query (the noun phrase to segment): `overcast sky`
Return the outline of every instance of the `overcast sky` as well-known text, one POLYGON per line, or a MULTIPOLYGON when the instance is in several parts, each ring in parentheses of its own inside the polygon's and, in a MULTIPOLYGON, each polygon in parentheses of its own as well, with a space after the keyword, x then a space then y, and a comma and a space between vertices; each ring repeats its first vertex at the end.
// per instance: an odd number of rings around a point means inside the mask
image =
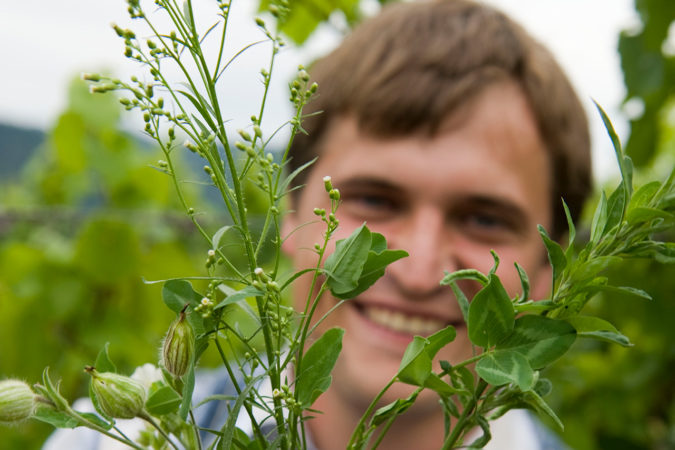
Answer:
MULTIPOLYGON (((0 121, 22 126, 47 128, 66 104, 66 88, 72 78, 83 71, 111 71, 123 78, 139 71, 122 56, 122 44, 110 27, 111 22, 127 24, 126 2, 122 0, 25 0, 20 2, 3 0, 0 4, 0 78, 3 88, 0 92, 0 121)), ((568 73, 587 106, 592 125, 596 171, 603 178, 613 171, 614 163, 610 144, 600 122, 592 108, 591 97, 603 105, 613 119, 620 135, 626 135, 627 125, 619 110, 624 91, 616 48, 618 33, 621 29, 635 26, 637 21, 632 0, 485 0, 507 11, 552 50, 568 73)), ((267 49, 260 47, 249 52, 239 60, 221 92, 231 110, 234 122, 243 121, 252 114, 259 100, 260 82, 256 74, 262 61, 266 61, 267 49)), ((279 124, 287 118, 288 110, 284 85, 297 65, 332 48, 339 41, 339 34, 328 27, 315 34, 303 52, 287 50, 279 60, 276 87, 270 100, 269 124, 279 124)), ((237 49, 260 38, 259 31, 251 22, 257 0, 233 0, 232 40, 230 49, 237 49)), ((195 4, 210 12, 214 0, 195 0, 195 4)), ((210 25, 211 19, 203 18, 204 25, 210 25)))

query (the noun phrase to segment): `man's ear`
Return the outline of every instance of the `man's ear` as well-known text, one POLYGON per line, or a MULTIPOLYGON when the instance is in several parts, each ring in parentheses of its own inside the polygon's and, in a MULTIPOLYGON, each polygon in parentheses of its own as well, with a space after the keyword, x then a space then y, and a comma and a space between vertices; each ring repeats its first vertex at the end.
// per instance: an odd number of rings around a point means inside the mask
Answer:
POLYGON ((538 269, 534 280, 531 280, 530 293, 530 298, 536 300, 540 300, 549 298, 551 293, 552 273, 552 269, 547 258, 538 269))

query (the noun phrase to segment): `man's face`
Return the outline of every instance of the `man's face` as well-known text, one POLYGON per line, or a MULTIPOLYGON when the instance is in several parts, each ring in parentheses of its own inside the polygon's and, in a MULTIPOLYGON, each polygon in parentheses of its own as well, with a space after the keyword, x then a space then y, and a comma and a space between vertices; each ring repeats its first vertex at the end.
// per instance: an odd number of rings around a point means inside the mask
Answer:
MULTIPOLYGON (((529 107, 517 86, 511 82, 500 82, 486 88, 473 102, 448 121, 448 125, 433 137, 418 135, 385 139, 363 134, 352 117, 335 119, 322 140, 319 159, 311 169, 307 182, 285 224, 286 234, 301 225, 283 245, 298 270, 316 266, 315 243, 322 243, 325 227, 312 212, 315 207, 328 208, 329 203, 322 178, 330 174, 334 186, 340 190, 341 202, 337 215, 340 225, 329 251, 334 249, 334 240, 344 238, 365 221, 371 230, 385 235, 389 248, 406 250, 410 256, 392 264, 381 279, 366 292, 340 306, 322 323, 322 330, 338 326, 345 329, 342 352, 333 375, 333 393, 366 405, 397 371, 403 352, 414 335, 429 335, 447 325, 455 326, 458 333, 455 341, 440 351, 438 358, 457 363, 473 355, 458 305, 449 287, 438 285, 445 272, 474 268, 486 273, 493 266, 492 249, 500 256, 501 263, 497 272, 510 296, 520 291, 520 281, 513 263, 517 261, 528 272, 535 294, 546 295, 550 276, 543 247, 536 228, 539 223, 550 229, 551 219, 549 161, 529 107)), ((298 279, 294 292, 297 309, 303 310, 310 286, 311 276, 298 279)), ((330 295, 324 295, 318 308, 317 319, 337 303, 330 295)), ((470 300, 479 287, 471 282, 460 285, 470 300)), ((392 394, 403 395, 410 389, 401 387, 392 394)), ((438 405, 430 395, 426 401, 431 405, 438 405)))

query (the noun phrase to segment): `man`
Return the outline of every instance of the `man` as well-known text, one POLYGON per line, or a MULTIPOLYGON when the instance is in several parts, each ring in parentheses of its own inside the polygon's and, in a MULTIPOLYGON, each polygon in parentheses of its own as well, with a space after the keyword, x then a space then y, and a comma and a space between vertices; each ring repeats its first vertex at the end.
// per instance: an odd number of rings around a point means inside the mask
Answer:
MULTIPOLYGON (((415 334, 428 335, 449 324, 457 327, 458 337, 437 356, 454 364, 471 356, 471 348, 459 308, 451 290, 438 284, 444 272, 473 267, 487 273, 493 265, 492 249, 502 258, 498 273, 509 295, 520 291, 520 281, 512 262, 517 261, 529 274, 532 298, 545 298, 552 278, 536 225, 541 223, 555 239, 562 239, 567 225, 560 199, 564 197, 575 219, 590 190, 589 138, 584 112, 569 83, 551 55, 508 17, 490 7, 465 0, 395 4, 357 28, 336 51, 316 63, 310 72, 319 85, 318 97, 309 105, 307 112, 323 111, 302 123, 308 134, 297 136, 292 151, 293 170, 318 155, 318 160, 295 181, 306 186, 297 192, 284 223, 284 249, 299 270, 316 266, 314 244, 323 240, 324 225, 316 220, 313 210, 328 204, 323 177, 330 174, 334 186, 340 190, 339 228, 333 241, 346 236, 363 223, 386 237, 390 248, 404 249, 411 255, 391 265, 384 276, 369 290, 336 309, 321 326, 323 330, 336 326, 344 328, 343 350, 335 368, 331 387, 312 407, 322 412, 307 422, 311 439, 320 450, 344 449, 355 426, 368 405, 398 369, 405 348, 415 334)), ((443 441, 443 417, 434 393, 424 391, 413 407, 397 420, 380 447, 388 449, 439 449, 443 441)), ((542 448, 536 426, 525 416, 508 414, 493 427, 493 448, 514 449, 542 448)), ((294 294, 301 310, 310 288, 308 278, 300 278, 294 294)), ((410 393, 411 387, 397 383, 382 400, 383 404, 410 393)), ((336 300, 325 294, 315 317, 319 317, 336 304, 336 300)), ((479 287, 465 282, 461 287, 470 299, 479 287)), ((51 439, 52 449, 66 442, 51 439)), ((213 413, 213 422, 222 423, 222 416, 213 413)))
MULTIPOLYGON (((308 108, 322 112, 303 123, 309 135, 297 137, 292 152, 294 168, 319 155, 300 182, 306 185, 293 199, 292 212, 285 218, 285 250, 299 270, 316 265, 315 243, 320 242, 326 225, 317 222, 312 209, 328 205, 322 177, 329 175, 341 193, 336 240, 346 236, 363 222, 386 237, 390 248, 406 249, 410 256, 393 264, 372 288, 336 309, 322 325, 322 330, 337 326, 345 329, 343 350, 334 370, 332 386, 313 406, 323 412, 307 423, 314 443, 322 450, 344 449, 356 424, 370 402, 397 371, 405 348, 415 334, 428 335, 449 324, 457 327, 457 338, 437 358, 458 364, 473 354, 459 307, 450 289, 438 285, 444 271, 474 268, 488 273, 493 264, 491 249, 502 258, 498 273, 509 295, 517 294, 521 284, 513 263, 517 261, 529 273, 533 299, 546 298, 551 280, 550 268, 536 226, 540 223, 558 240, 567 228, 560 197, 564 197, 575 219, 590 189, 589 137, 584 112, 566 77, 548 52, 508 18, 490 7, 465 0, 393 5, 355 30, 336 51, 315 64, 310 73, 320 86, 318 96, 308 108)), ((381 446, 388 449, 439 449, 443 435, 443 417, 434 392, 424 392, 412 408, 396 421, 381 446)), ((497 448, 522 448, 537 439, 517 437, 509 429, 528 425, 520 419, 492 438, 497 448)), ((412 387, 398 384, 384 397, 382 404, 411 393, 412 387)), ((296 285, 295 297, 302 310, 310 286, 308 278, 296 285)), ((335 305, 336 300, 325 294, 316 313, 318 318, 335 305)), ((479 289, 476 284, 466 283, 461 286, 470 299, 479 289)))

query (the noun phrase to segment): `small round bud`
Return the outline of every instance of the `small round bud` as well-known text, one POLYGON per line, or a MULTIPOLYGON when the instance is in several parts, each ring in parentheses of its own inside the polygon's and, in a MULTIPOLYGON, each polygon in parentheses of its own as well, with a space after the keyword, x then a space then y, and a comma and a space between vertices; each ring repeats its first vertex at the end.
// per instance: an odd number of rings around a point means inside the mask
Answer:
POLYGON ((329 192, 329 198, 336 201, 340 199, 340 194, 338 190, 333 188, 329 192))
POLYGON ((333 188, 331 178, 330 176, 324 176, 323 179, 324 185, 326 192, 330 192, 333 188))
POLYGON ((83 80, 88 81, 97 82, 101 80, 101 78, 99 74, 86 73, 82 73, 82 78, 83 80))
POLYGON ((244 130, 243 129, 239 129, 241 130, 238 130, 239 135, 246 141, 250 142, 252 140, 250 134, 244 130))
POLYGON ((180 314, 179 318, 171 325, 164 340, 162 350, 162 364, 171 374, 178 378, 186 374, 189 367, 195 354, 195 335, 191 324, 186 319, 184 309, 180 314))
POLYGON ((253 128, 255 136, 259 138, 262 137, 262 131, 260 127, 261 126, 255 125, 254 124, 253 128))
POLYGON ((146 393, 145 389, 141 383, 129 377, 110 372, 106 372, 100 373, 90 366, 84 369, 92 376, 91 385, 92 389, 100 407, 103 412, 111 417, 123 419, 130 419, 136 417, 143 412, 146 397, 146 393))
POLYGON ((33 413, 35 400, 36 396, 31 389, 28 384, 22 381, 13 379, 0 380, 0 423, 16 423, 27 419, 31 417, 33 413))
POLYGON ((255 17, 255 22, 258 26, 263 27, 265 26, 265 24, 264 20, 258 17, 256 19, 255 17))

